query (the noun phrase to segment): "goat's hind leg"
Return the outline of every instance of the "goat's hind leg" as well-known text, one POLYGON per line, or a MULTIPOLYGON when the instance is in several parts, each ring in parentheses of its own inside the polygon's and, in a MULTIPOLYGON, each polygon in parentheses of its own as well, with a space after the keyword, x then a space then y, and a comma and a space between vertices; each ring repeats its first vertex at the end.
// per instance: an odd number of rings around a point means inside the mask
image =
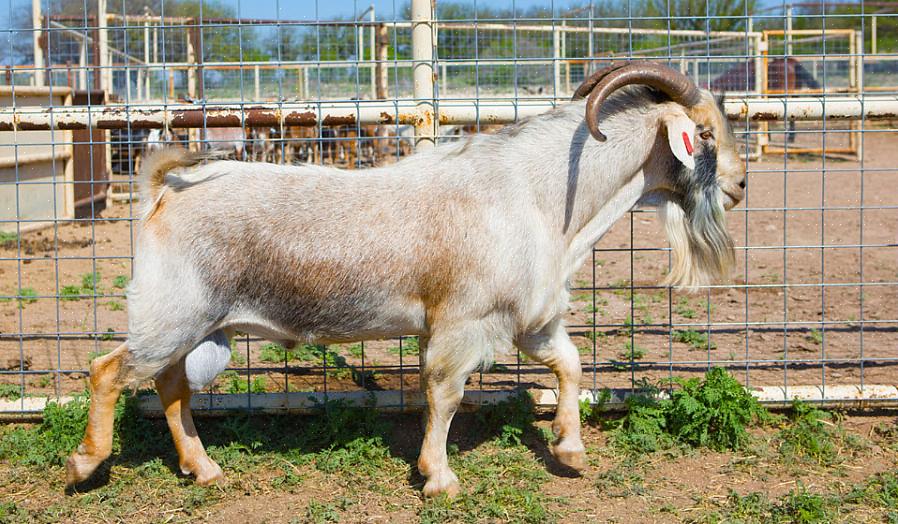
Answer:
POLYGON ((541 333, 525 337, 515 341, 516 346, 523 352, 535 360, 548 366, 557 377, 559 384, 558 406, 553 424, 553 431, 557 437, 552 447, 552 453, 561 464, 577 470, 584 470, 586 465, 585 449, 582 443, 580 432, 579 403, 580 380, 582 373, 581 365, 577 348, 570 340, 561 322, 556 321, 541 333))
POLYGON ((174 442, 179 458, 179 463, 182 473, 194 475, 197 484, 204 486, 221 481, 224 477, 220 466, 209 458, 199 437, 193 421, 190 405, 192 394, 185 368, 185 357, 177 363, 167 368, 156 377, 155 383, 174 442))
POLYGON ((133 371, 128 363, 129 353, 127 341, 109 354, 96 358, 90 365, 90 384, 91 398, 85 435, 82 442, 66 462, 66 485, 72 486, 88 479, 102 462, 110 455, 112 450, 115 406, 123 389, 134 381, 133 371))

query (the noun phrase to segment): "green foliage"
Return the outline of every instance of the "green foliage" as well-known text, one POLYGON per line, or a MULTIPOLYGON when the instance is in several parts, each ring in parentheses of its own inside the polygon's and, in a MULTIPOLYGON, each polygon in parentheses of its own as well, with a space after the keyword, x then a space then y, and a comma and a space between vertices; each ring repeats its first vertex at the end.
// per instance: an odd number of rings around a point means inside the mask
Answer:
POLYGON ((91 294, 99 292, 99 285, 101 277, 99 271, 94 273, 89 273, 82 275, 81 280, 81 286, 85 293, 89 293, 91 294))
POLYGON ((418 356, 420 352, 419 341, 418 337, 401 337, 401 352, 399 346, 390 347, 388 350, 391 354, 398 355, 402 354, 404 356, 418 356))
POLYGON ((0 398, 11 400, 18 400, 22 395, 20 386, 16 384, 12 384, 0 383, 0 398))
POLYGON ((464 486, 459 496, 451 500, 444 497, 426 501, 419 514, 421 524, 451 522, 514 522, 540 524, 556 522, 560 516, 548 507, 554 500, 543 493, 542 485, 550 479, 544 466, 534 459, 525 448, 518 446, 514 447, 493 449, 490 443, 475 451, 462 455, 450 454, 450 464, 463 482, 469 482, 473 484, 464 486))
POLYGON ((601 420, 600 416, 604 409, 605 404, 611 399, 611 392, 608 388, 604 388, 599 393, 594 404, 587 399, 580 400, 579 405, 579 411, 581 424, 587 424, 596 425, 600 424, 601 420))
POLYGON ((717 344, 709 340, 706 334, 690 329, 686 330, 674 330, 673 337, 675 341, 686 344, 697 350, 705 349, 709 349, 713 350, 717 348, 717 344))
POLYGON ((529 432, 534 432, 533 423, 535 419, 533 401, 529 394, 522 391, 509 399, 495 404, 482 406, 476 413, 477 425, 481 434, 485 436, 492 436, 495 442, 502 447, 521 446, 523 436, 529 432))
POLYGON ((360 342, 355 344, 352 344, 345 348, 346 352, 351 356, 355 358, 362 358, 364 353, 363 346, 360 342))
POLYGON ((634 360, 638 360, 642 359, 645 355, 645 350, 637 345, 636 345, 630 340, 626 340, 624 346, 624 351, 619 354, 620 359, 625 361, 634 360))
POLYGON ((824 466, 836 464, 842 460, 840 451, 846 449, 857 449, 863 446, 862 441, 844 431, 838 423, 834 421, 831 413, 818 409, 807 403, 795 400, 792 405, 792 410, 789 416, 789 424, 778 433, 780 455, 788 462, 812 462, 824 466))
POLYGON ((16 233, 12 232, 0 231, 0 246, 8 249, 15 248, 19 237, 16 233))
POLYGON ((627 399, 628 412, 621 420, 612 438, 615 444, 631 452, 651 452, 670 447, 677 443, 697 447, 706 447, 717 450, 744 448, 750 439, 745 427, 750 425, 770 421, 770 415, 737 381, 722 368, 713 368, 707 372, 703 379, 675 380, 679 387, 672 392, 669 399, 658 398, 658 388, 646 388, 641 394, 632 396, 627 399))
POLYGON ((806 340, 812 343, 817 345, 821 345, 823 341, 823 335, 821 331, 817 329, 811 329, 806 337, 806 340))
POLYGON ((688 298, 684 296, 679 299, 677 303, 674 307, 674 312, 679 315, 685 318, 692 319, 696 318, 696 311, 691 306, 688 298))
POLYGON ((221 377, 224 381, 224 391, 231 394, 262 393, 266 392, 267 382, 266 376, 261 375, 256 375, 249 381, 244 377, 232 370, 221 373, 221 377))
POLYGON ((36 290, 30 287, 24 288, 19 288, 17 294, 17 300, 19 309, 24 309, 25 305, 30 304, 37 302, 37 298, 38 294, 36 290))
POLYGON ((129 278, 124 275, 117 275, 113 280, 113 286, 118 289, 125 289, 129 282, 129 278))
POLYGON ((81 292, 81 287, 74 285, 64 285, 60 290, 60 299, 66 301, 76 301, 82 299, 81 292))
POLYGON ((111 300, 105 303, 105 304, 107 308, 111 311, 120 311, 124 310, 124 306, 121 302, 113 300, 111 300))

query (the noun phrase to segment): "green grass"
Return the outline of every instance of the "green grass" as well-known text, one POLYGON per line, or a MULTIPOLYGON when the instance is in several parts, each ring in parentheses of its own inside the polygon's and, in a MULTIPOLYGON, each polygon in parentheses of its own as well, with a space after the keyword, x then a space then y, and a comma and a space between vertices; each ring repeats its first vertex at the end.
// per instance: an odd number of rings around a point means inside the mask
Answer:
POLYGON ((125 289, 129 282, 129 278, 124 275, 117 275, 113 280, 113 286, 118 289, 125 289))
POLYGON ((0 245, 7 248, 15 247, 18 239, 19 238, 17 234, 12 232, 0 231, 0 245))
POLYGON ((24 309, 25 305, 30 304, 37 302, 38 293, 35 289, 30 287, 24 288, 19 288, 17 292, 17 301, 19 309, 24 309))
POLYGON ((121 311, 125 309, 124 304, 118 301, 114 300, 110 300, 104 304, 110 311, 121 311))
POLYGON ((686 330, 675 330, 673 334, 673 338, 675 341, 689 345, 693 349, 697 350, 710 349, 712 350, 717 349, 717 345, 713 341, 709 341, 708 336, 704 333, 699 332, 691 329, 686 330))
POLYGON ((17 400, 21 398, 21 390, 19 385, 15 384, 0 384, 0 398, 8 400, 17 400))
POLYGON ((60 299, 66 301, 76 301, 82 299, 81 292, 81 288, 77 286, 73 285, 64 285, 60 290, 60 299))
POLYGON ((401 351, 399 346, 389 347, 387 351, 394 355, 413 356, 418 356, 420 352, 419 341, 418 337, 401 337, 401 351))
POLYGON ((658 398, 658 388, 649 388, 642 394, 631 396, 627 400, 628 413, 617 422, 617 427, 612 435, 612 442, 618 447, 633 453, 646 453, 668 448, 678 444, 694 447, 707 447, 715 450, 742 449, 748 444, 750 439, 746 428, 751 425, 770 421, 770 415, 737 381, 722 368, 713 368, 706 373, 703 379, 676 379, 677 388, 671 393, 670 398, 658 398))
POLYGON ((811 329, 806 337, 805 337, 807 341, 812 343, 816 345, 821 345, 823 341, 823 335, 821 331, 817 329, 811 329))
POLYGON ((87 293, 93 294, 99 292, 99 285, 101 277, 100 272, 94 273, 89 273, 82 275, 81 280, 81 286, 83 290, 87 293))
POLYGON ((813 463, 823 466, 829 466, 837 464, 844 460, 845 453, 860 449, 866 444, 857 437, 846 432, 832 413, 818 409, 807 403, 795 400, 788 418, 788 425, 780 430, 776 438, 780 455, 786 463, 801 464, 813 463))
POLYGON ((299 345, 289 350, 280 344, 272 343, 266 343, 260 349, 260 360, 264 362, 277 363, 300 361, 313 363, 316 367, 327 368, 327 376, 338 379, 351 378, 357 382, 370 377, 370 372, 364 372, 357 370, 346 361, 345 357, 330 349, 326 346, 305 344, 299 345))
POLYGON ((224 389, 225 393, 234 394, 241 394, 250 393, 257 394, 266 392, 267 380, 265 376, 261 375, 256 375, 249 381, 243 376, 232 370, 221 373, 221 378, 224 382, 224 389))

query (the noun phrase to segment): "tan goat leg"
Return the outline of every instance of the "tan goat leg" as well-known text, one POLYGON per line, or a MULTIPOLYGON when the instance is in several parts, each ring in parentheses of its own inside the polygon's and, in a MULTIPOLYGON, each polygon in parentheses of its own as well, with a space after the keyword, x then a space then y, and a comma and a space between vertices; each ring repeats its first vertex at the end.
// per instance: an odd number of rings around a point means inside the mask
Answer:
POLYGON ((186 377, 184 359, 181 359, 177 364, 169 367, 157 376, 155 383, 179 457, 179 465, 183 474, 193 474, 197 484, 205 486, 221 481, 224 477, 221 468, 207 454, 195 428, 190 407, 191 391, 186 377))
POLYGON ((91 363, 90 378, 91 397, 86 431, 82 442, 66 462, 66 485, 71 486, 88 479, 102 462, 111 454, 112 449, 115 405, 123 389, 129 385, 129 369, 126 363, 128 352, 127 343, 124 343, 111 353, 97 358, 91 363))

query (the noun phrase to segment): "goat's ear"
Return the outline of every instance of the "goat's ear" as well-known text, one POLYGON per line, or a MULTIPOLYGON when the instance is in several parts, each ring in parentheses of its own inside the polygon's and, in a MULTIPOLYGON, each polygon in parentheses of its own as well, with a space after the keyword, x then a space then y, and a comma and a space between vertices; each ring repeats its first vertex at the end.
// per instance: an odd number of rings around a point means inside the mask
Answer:
POLYGON ((688 168, 692 170, 695 170, 694 149, 694 139, 696 128, 696 124, 687 116, 682 112, 676 112, 668 115, 663 119, 667 134, 669 145, 675 157, 688 168))

